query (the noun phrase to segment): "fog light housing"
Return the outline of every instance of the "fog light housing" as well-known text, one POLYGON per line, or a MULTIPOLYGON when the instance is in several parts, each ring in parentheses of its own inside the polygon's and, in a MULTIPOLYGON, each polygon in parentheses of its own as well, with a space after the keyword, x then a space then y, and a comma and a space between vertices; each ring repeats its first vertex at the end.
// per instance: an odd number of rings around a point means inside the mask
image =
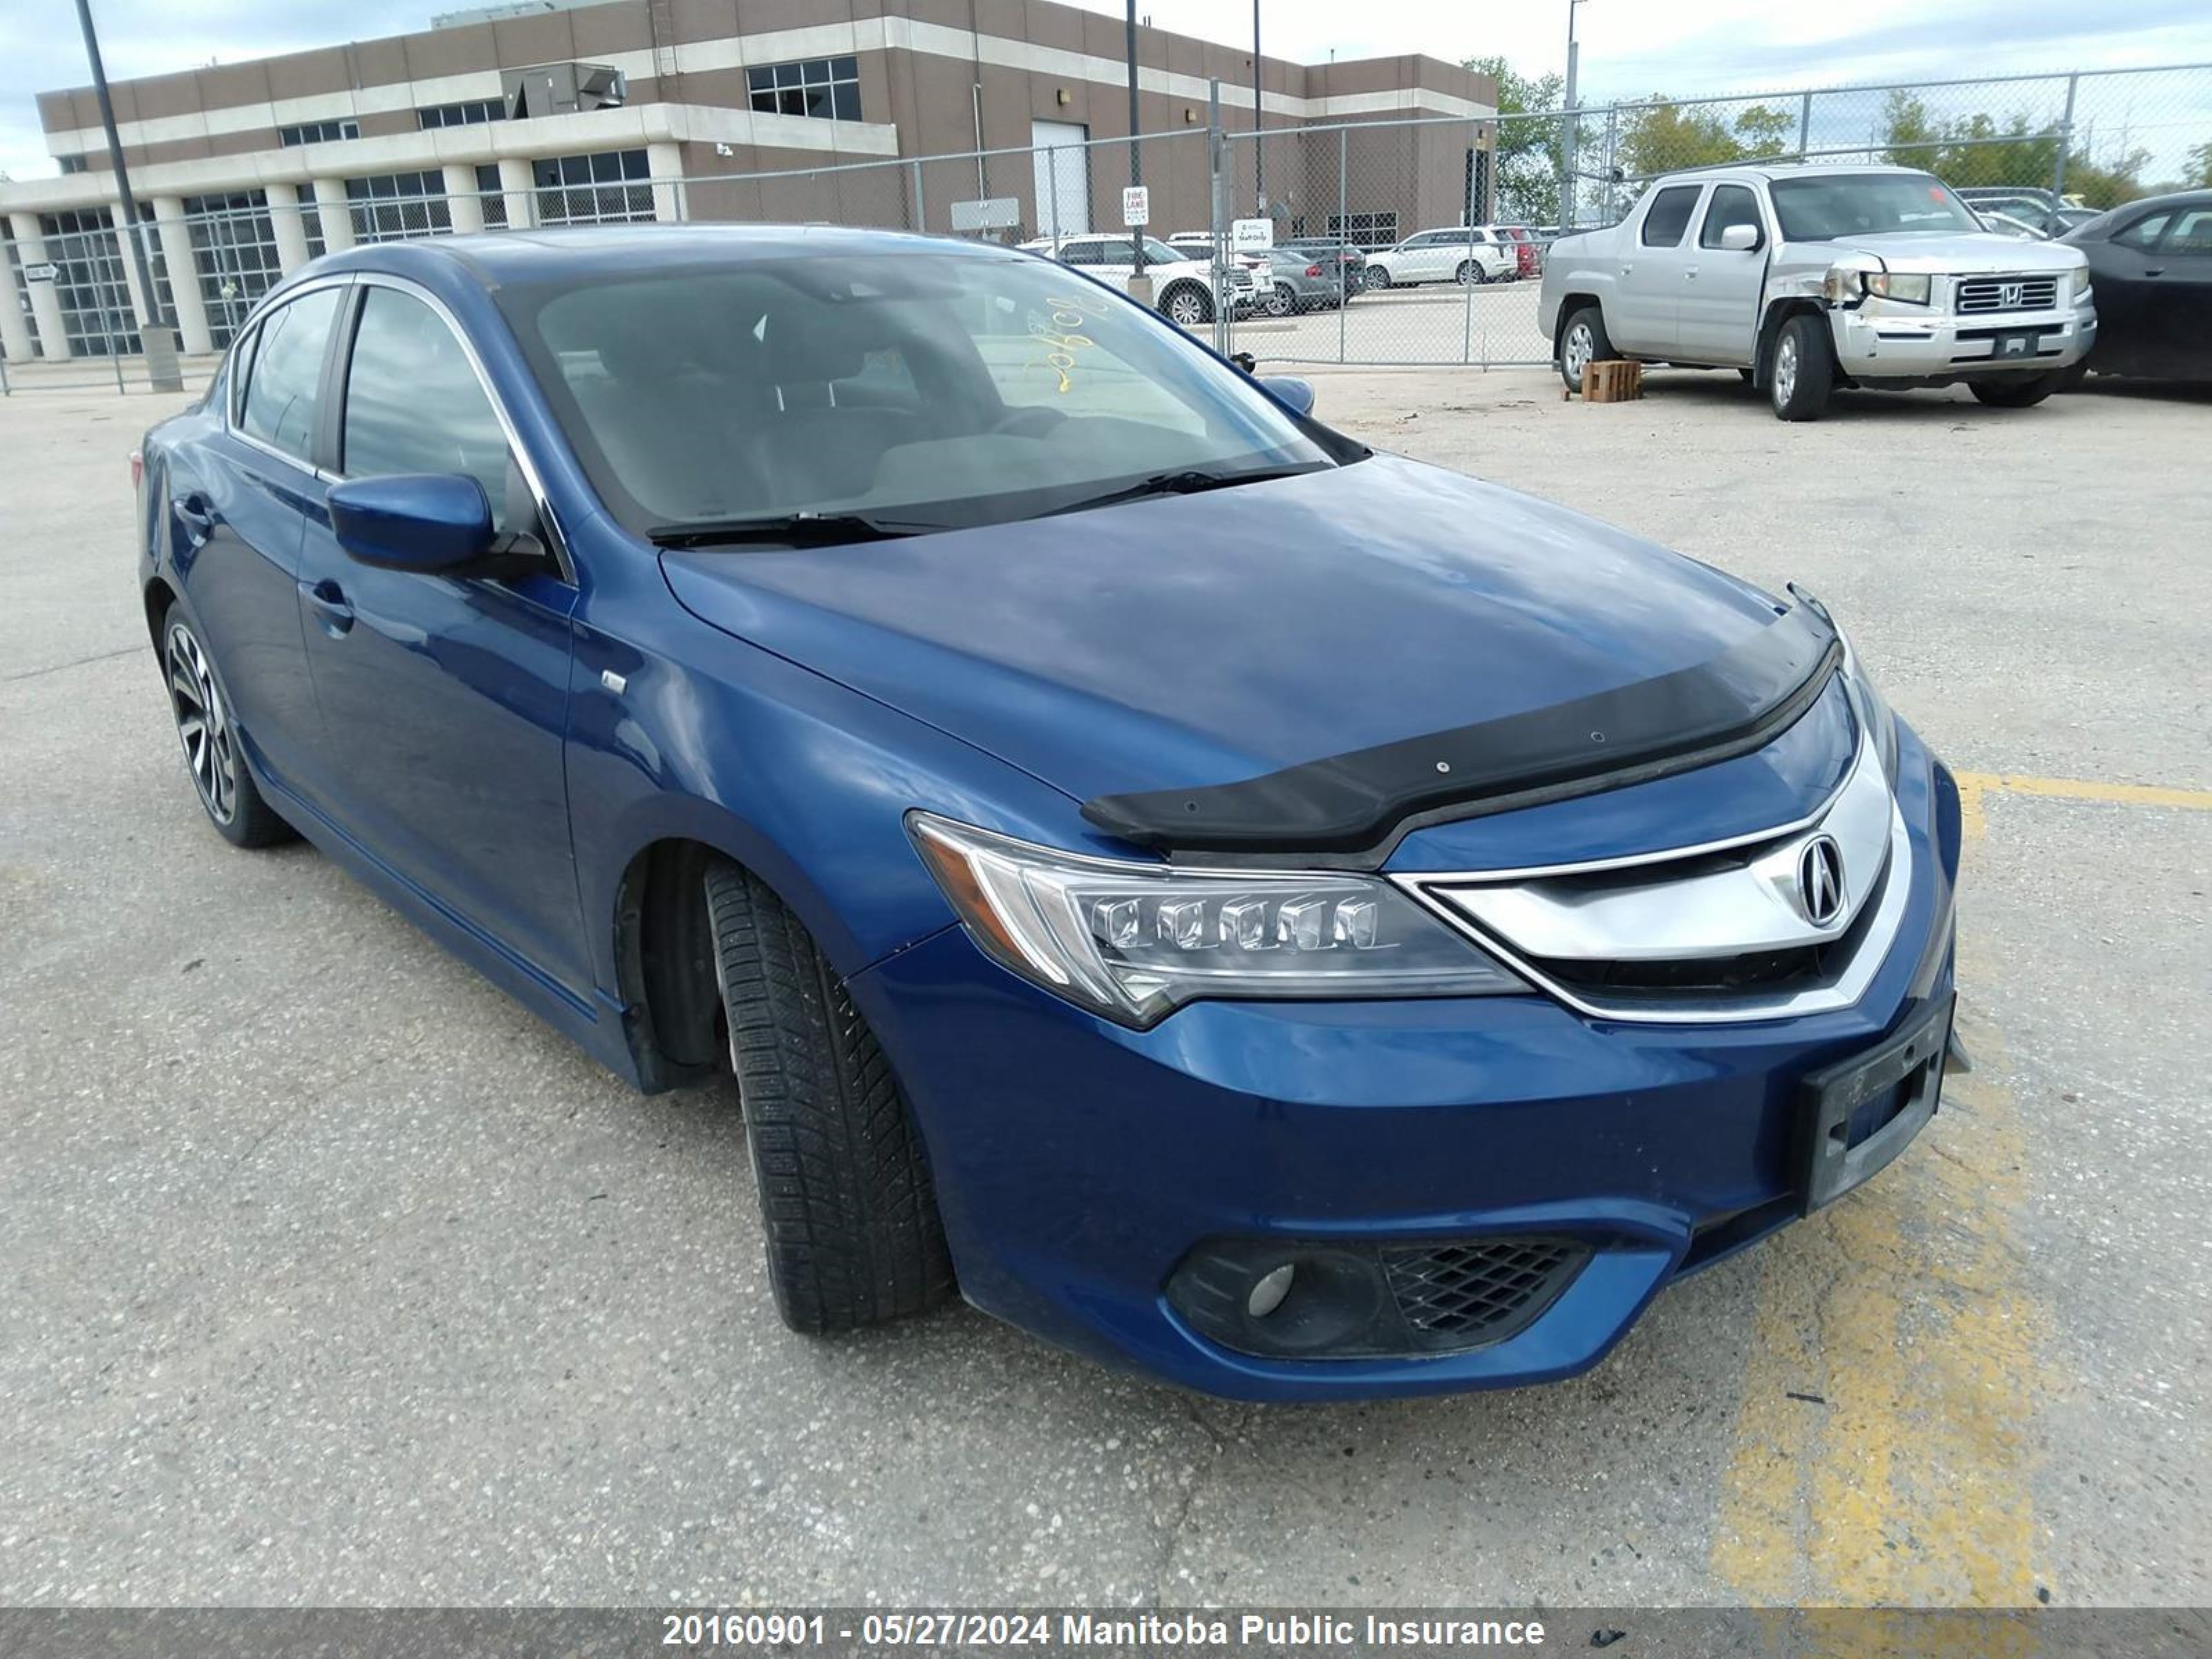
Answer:
POLYGON ((1176 1314, 1197 1334, 1225 1347, 1255 1357, 1314 1359, 1404 1357, 1464 1351, 1502 1341, 1524 1329, 1548 1310, 1589 1261, 1594 1248, 1585 1241, 1558 1237, 1480 1236, 1448 1240, 1378 1244, 1218 1237, 1193 1248, 1169 1278, 1165 1296, 1176 1314))

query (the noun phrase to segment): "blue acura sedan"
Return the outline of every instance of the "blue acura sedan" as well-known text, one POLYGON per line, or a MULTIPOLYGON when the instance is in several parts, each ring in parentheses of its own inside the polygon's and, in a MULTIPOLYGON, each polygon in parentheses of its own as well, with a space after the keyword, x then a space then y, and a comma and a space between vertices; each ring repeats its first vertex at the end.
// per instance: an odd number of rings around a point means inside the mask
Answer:
POLYGON ((1808 592, 1773 595, 1573 513, 1355 443, 1315 420, 1307 385, 1254 378, 1120 294, 1045 259, 987 246, 822 228, 655 227, 499 234, 365 247, 318 261, 265 298, 200 404, 147 435, 139 497, 143 605, 192 781, 214 829, 241 848, 304 836, 639 1090, 735 1084, 749 1134, 775 1297, 792 1327, 828 1334, 917 1313, 953 1295, 1067 1347, 1221 1395, 1281 1400, 1409 1394, 1554 1380, 1595 1364, 1663 1286, 1837 1198, 1893 1159, 1935 1112, 1950 1041, 1959 801, 1951 775, 1881 698, 1835 619, 1808 592))

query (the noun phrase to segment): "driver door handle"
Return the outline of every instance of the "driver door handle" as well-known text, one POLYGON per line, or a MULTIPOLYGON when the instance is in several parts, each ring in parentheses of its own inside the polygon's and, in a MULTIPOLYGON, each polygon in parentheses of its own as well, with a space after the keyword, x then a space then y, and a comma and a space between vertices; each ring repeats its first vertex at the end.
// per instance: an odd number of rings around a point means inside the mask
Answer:
POLYGON ((325 579, 311 585, 301 583, 302 597, 319 613, 318 619, 325 631, 334 637, 343 635, 354 624, 356 614, 336 580, 325 579))
POLYGON ((1685 280, 1694 280, 1698 274, 1698 269, 1696 265, 1685 268, 1684 274, 1685 280))
POLYGON ((197 545, 206 541, 212 535, 215 526, 213 514, 204 496, 194 492, 173 503, 173 510, 179 522, 183 524, 197 545))

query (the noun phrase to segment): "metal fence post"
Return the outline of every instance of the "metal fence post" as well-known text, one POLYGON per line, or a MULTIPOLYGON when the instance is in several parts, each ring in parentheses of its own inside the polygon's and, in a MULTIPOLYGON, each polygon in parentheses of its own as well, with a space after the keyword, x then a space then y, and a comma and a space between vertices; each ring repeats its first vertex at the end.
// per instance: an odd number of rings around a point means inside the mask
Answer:
POLYGON ((921 160, 915 159, 910 164, 910 178, 912 198, 912 228, 918 232, 927 232, 926 210, 923 186, 923 173, 921 160))
POLYGON ((1060 232, 1058 183, 1057 147, 1048 147, 1046 153, 1050 218, 1047 235, 1050 241, 1053 256, 1058 258, 1060 252, 1060 232))
POLYGON ((2064 109, 2059 130, 2059 142, 2054 163, 2052 194, 2063 198, 2080 76, 2078 72, 2069 75, 2064 109))
POLYGON ((1219 79, 1214 76, 1209 82, 1208 130, 1211 221, 1212 247, 1212 309, 1215 350, 1225 357, 1231 349, 1229 313, 1231 309, 1224 277, 1230 229, 1227 213, 1226 142, 1221 118, 1219 79))
POLYGON ((1466 255, 1462 266, 1462 285, 1463 289, 1462 364, 1471 362, 1474 292, 1483 276, 1475 255, 1474 204, 1471 187, 1474 161, 1480 143, 1479 125, 1470 118, 1468 128, 1467 179, 1462 187, 1462 216, 1468 232, 1466 255))
POLYGON ((1348 127, 1340 126, 1339 211, 1337 217, 1339 304, 1337 308, 1340 325, 1339 365, 1346 362, 1348 348, 1349 255, 1351 248, 1348 203, 1348 127))
POLYGON ((1809 149, 1809 134, 1813 95, 1813 92, 1809 88, 1802 94, 1797 153, 1800 161, 1804 160, 1809 149))

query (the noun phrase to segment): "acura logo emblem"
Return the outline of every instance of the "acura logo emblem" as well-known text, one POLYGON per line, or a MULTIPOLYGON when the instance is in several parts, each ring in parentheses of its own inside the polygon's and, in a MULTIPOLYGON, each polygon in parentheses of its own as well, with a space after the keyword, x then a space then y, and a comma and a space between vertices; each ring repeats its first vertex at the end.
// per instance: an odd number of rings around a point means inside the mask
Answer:
POLYGON ((1835 921, 1844 908, 1844 895, 1842 857, 1838 845, 1832 836, 1823 834, 1810 839, 1801 854, 1797 871, 1800 904, 1809 923, 1823 928, 1835 921))
POLYGON ((2016 309, 2022 304, 2024 295, 2024 286, 2021 283, 2013 282, 2002 284, 2000 289, 2001 307, 2006 309, 2016 309))

